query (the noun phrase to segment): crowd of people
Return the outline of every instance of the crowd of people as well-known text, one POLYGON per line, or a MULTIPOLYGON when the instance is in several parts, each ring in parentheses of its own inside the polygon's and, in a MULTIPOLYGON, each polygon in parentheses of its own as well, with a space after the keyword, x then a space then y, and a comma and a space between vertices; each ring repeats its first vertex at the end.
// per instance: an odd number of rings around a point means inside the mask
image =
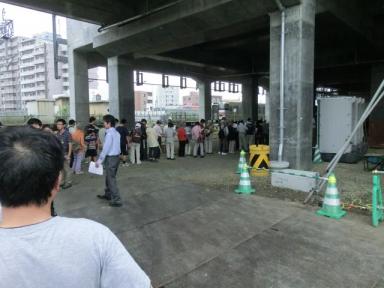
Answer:
POLYGON ((103 165, 106 179, 104 193, 96 196, 102 200, 108 200, 111 207, 119 207, 123 205, 116 179, 119 166, 127 167, 129 161, 133 164, 140 164, 146 160, 157 162, 163 152, 168 160, 175 160, 175 143, 178 139, 178 157, 192 156, 198 158, 213 153, 213 134, 218 130, 219 154, 233 153, 238 149, 247 151, 250 145, 268 143, 266 123, 261 121, 254 123, 250 120, 234 122, 223 119, 215 126, 213 122, 202 119, 194 124, 181 122, 174 123, 170 119, 165 128, 160 121, 150 126, 144 118, 130 130, 126 118, 119 122, 113 115, 104 115, 102 127, 96 127, 96 118, 92 117, 84 128, 73 120, 58 119, 54 126, 44 125, 38 118, 32 118, 27 122, 27 126, 1 130, 0 135, 0 201, 1 205, 0 230, 0 258, 5 259, 0 267, 0 278, 6 287, 29 287, 32 282, 34 287, 50 287, 57 286, 74 287, 151 287, 149 278, 109 229, 97 223, 83 219, 74 219, 57 216, 54 210, 54 199, 61 188, 66 189, 72 186, 72 174, 83 174, 82 167, 83 160, 95 162, 96 167, 103 165), (78 255, 77 260, 82 269, 80 275, 73 265, 73 255, 78 255))
MULTIPOLYGON (((116 120, 116 130, 120 135, 120 162, 122 167, 127 167, 133 164, 140 165, 144 161, 158 162, 162 153, 165 155, 167 160, 175 160, 176 156, 181 157, 191 156, 204 158, 206 154, 213 154, 213 141, 215 130, 217 134, 218 154, 223 155, 231 154, 243 150, 247 153, 250 145, 268 144, 269 140, 268 125, 265 121, 259 120, 255 122, 249 118, 245 121, 229 121, 223 118, 215 123, 210 120, 206 121, 202 119, 194 123, 180 121, 175 123, 171 119, 164 125, 160 120, 150 126, 145 118, 136 123, 134 127, 129 127, 126 119, 116 120), (174 142, 178 142, 177 147, 174 142)), ((83 159, 87 163, 91 161, 95 161, 103 146, 105 135, 105 129, 102 125, 97 127, 95 117, 90 117, 88 124, 83 127, 73 119, 69 120, 67 124, 64 119, 58 119, 54 127, 43 125, 39 119, 31 118, 27 124, 32 127, 55 133, 63 144, 67 153, 68 163, 67 175, 63 183, 63 188, 69 188, 71 184, 70 170, 75 174, 83 174, 82 165, 83 159)))
MULTIPOLYGON (((167 160, 175 160, 176 156, 181 157, 191 156, 203 158, 208 154, 213 154, 213 142, 214 134, 217 133, 217 146, 219 155, 233 154, 237 151, 248 151, 251 144, 268 144, 268 126, 266 122, 261 120, 255 122, 250 119, 246 121, 229 121, 223 118, 215 123, 209 120, 202 119, 194 123, 179 121, 175 123, 169 119, 165 126, 160 120, 153 124, 148 124, 147 120, 143 119, 130 128, 126 119, 119 120, 114 118, 114 125, 120 137, 119 164, 122 168, 132 165, 140 165, 144 161, 158 162, 162 153, 167 160)), ((54 133, 62 144, 65 154, 65 162, 61 186, 64 189, 72 187, 72 174, 83 174, 82 163, 96 162, 105 142, 106 128, 102 125, 96 126, 96 117, 90 117, 87 125, 81 125, 72 119, 67 122, 63 119, 58 119, 53 127, 42 123, 38 118, 30 118, 26 125, 35 128, 54 133)))

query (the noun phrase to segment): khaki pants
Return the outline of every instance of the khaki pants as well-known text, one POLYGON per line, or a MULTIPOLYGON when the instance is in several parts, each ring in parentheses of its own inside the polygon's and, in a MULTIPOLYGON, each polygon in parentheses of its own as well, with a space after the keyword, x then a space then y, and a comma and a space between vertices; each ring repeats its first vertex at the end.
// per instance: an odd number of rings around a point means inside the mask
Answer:
POLYGON ((68 185, 72 184, 72 174, 73 172, 69 165, 69 160, 65 160, 64 163, 64 169, 62 171, 62 175, 63 175, 61 183, 61 185, 68 185))
POLYGON ((172 159, 176 158, 174 156, 174 148, 175 144, 173 140, 172 142, 166 142, 166 151, 167 159, 172 159))
POLYGON ((140 155, 140 143, 132 143, 130 149, 130 160, 132 164, 135 164, 135 161, 137 164, 141 164, 140 155), (136 162, 135 159, 135 155, 136 157, 136 162))

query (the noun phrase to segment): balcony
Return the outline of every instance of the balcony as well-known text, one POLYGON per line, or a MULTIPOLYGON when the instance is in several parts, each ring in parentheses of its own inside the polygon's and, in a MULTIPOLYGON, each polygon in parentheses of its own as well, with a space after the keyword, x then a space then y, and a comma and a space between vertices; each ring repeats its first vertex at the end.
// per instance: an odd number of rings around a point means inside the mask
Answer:
POLYGON ((45 73, 46 71, 45 67, 40 67, 35 69, 35 73, 45 73))
POLYGON ((36 64, 44 64, 46 62, 45 59, 46 58, 37 58, 36 60, 36 57, 33 63, 36 64))
POLYGON ((26 84, 35 83, 36 81, 36 79, 34 78, 30 79, 21 79, 20 81, 21 85, 26 84))
POLYGON ((21 93, 22 93, 37 92, 35 91, 39 88, 35 87, 31 87, 27 88, 21 88, 21 93))
POLYGON ((32 59, 33 60, 34 58, 34 54, 32 53, 28 54, 25 54, 20 56, 20 60, 32 59))
POLYGON ((26 71, 20 71, 20 76, 24 76, 33 75, 35 74, 35 70, 33 69, 34 70, 26 71))

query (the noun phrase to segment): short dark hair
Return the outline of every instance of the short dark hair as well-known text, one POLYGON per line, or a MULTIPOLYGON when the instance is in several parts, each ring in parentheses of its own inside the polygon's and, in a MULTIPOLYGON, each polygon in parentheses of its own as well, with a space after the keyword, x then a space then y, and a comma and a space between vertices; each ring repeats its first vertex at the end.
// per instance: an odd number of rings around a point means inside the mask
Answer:
POLYGON ((107 123, 111 123, 110 124, 113 128, 115 125, 115 121, 116 121, 115 117, 109 114, 103 116, 103 121, 107 123))
POLYGON ((70 119, 68 123, 69 125, 73 125, 77 122, 73 119, 70 119))
POLYGON ((90 123, 96 121, 96 118, 93 116, 92 115, 89 119, 89 121, 90 123))
POLYGON ((42 125, 42 124, 41 120, 40 120, 36 118, 31 118, 27 121, 27 125, 31 126, 35 124, 36 124, 41 127, 42 125))
POLYGON ((55 122, 57 123, 60 122, 64 125, 66 125, 66 121, 63 119, 59 119, 55 122))
POLYGON ((17 207, 31 204, 42 205, 46 203, 64 165, 64 156, 61 144, 57 138, 51 133, 27 127, 5 128, 0 133, 0 202, 5 207, 17 207))
POLYGON ((45 125, 42 125, 42 130, 44 130, 46 128, 52 129, 51 125, 47 124, 43 124, 45 125))
POLYGON ((124 117, 123 120, 122 118, 120 123, 125 124, 127 123, 127 121, 124 117))

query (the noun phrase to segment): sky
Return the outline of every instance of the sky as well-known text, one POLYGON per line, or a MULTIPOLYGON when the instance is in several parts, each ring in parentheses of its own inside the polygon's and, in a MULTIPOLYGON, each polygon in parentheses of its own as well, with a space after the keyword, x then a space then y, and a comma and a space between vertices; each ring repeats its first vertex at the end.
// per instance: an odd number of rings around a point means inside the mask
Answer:
MULTIPOLYGON (((52 18, 51 14, 49 14, 20 7, 3 3, 4 2, 0 2, 0 7, 1 11, 4 7, 6 13, 5 18, 7 19, 14 20, 14 28, 15 36, 22 36, 31 37, 36 34, 43 32, 52 32, 52 18)), ((61 17, 57 17, 57 26, 58 34, 65 38, 66 36, 66 29, 65 18, 61 17)))
MULTIPOLYGON (((6 13, 5 18, 10 19, 14 21, 14 36, 20 36, 31 37, 36 34, 43 32, 52 32, 52 18, 51 14, 36 11, 0 2, 0 10, 4 8, 6 13)), ((157 84, 161 85, 161 75, 152 73, 144 73, 144 85, 135 88, 143 91, 154 92, 156 86, 152 84, 157 84)), ((213 95, 223 96, 223 99, 227 101, 241 101, 241 93, 217 92, 212 91, 213 95)), ((57 17, 57 32, 64 38, 66 38, 66 21, 64 17, 57 17)), ((187 84, 188 89, 180 89, 180 96, 188 95, 192 91, 196 91, 196 82, 188 77, 187 84)), ((100 93, 105 100, 108 89, 108 84, 104 81, 99 81, 100 93)), ((171 76, 169 80, 171 85, 179 85, 179 78, 171 76)), ((104 68, 100 68, 98 73, 100 79, 105 79, 106 69, 104 68)), ((261 103, 266 102, 263 96, 258 98, 261 103)), ((180 104, 182 101, 182 97, 180 97, 180 104)))

